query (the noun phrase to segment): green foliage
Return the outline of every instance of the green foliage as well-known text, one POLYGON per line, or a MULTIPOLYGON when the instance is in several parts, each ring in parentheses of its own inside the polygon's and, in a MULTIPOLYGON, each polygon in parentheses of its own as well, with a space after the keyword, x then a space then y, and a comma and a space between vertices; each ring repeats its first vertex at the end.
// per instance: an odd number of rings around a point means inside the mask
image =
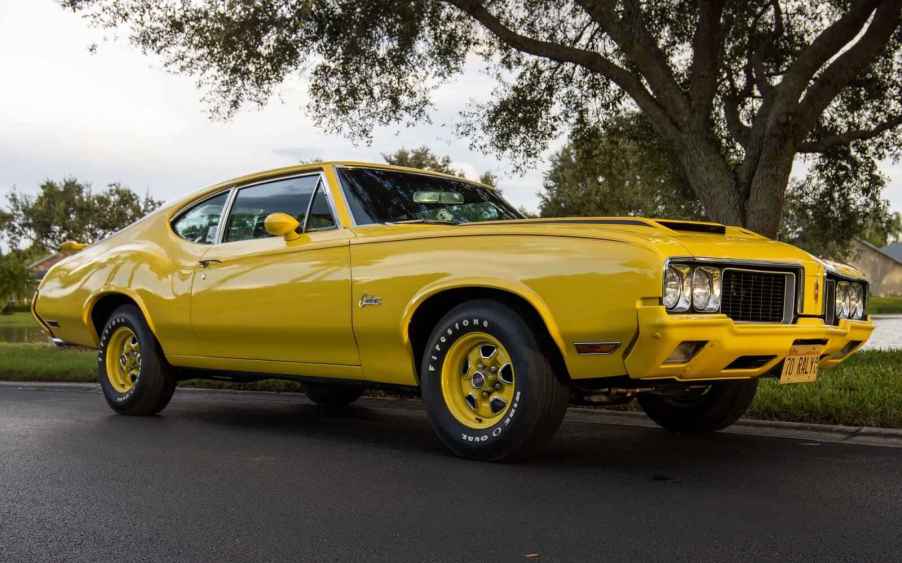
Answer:
POLYGON ((609 216, 632 215, 693 219, 704 218, 702 206, 688 184, 672 154, 672 149, 653 132, 641 114, 634 113, 621 117, 616 117, 599 127, 585 127, 575 132, 564 147, 552 156, 540 198, 540 212, 542 216, 609 216))
POLYGON ((26 264, 20 253, 12 252, 7 254, 0 254, 0 309, 4 309, 9 303, 22 301, 29 298, 32 290, 32 280, 26 264))
MULTIPOLYGON (((588 127, 577 130, 562 149, 553 155, 540 198, 540 211, 543 216, 639 215, 672 218, 705 219, 704 208, 684 176, 670 145, 655 135, 640 113, 612 118, 601 127, 588 127)), ((863 158, 845 149, 844 154, 814 159, 805 179, 793 181, 788 191, 780 238, 818 255, 835 259, 847 259, 853 238, 862 238, 882 247, 888 240, 899 236, 899 215, 890 213, 888 202, 880 196, 886 184, 873 159, 863 158)))
POLYGON ((888 203, 881 195, 887 180, 880 172, 875 161, 841 148, 842 153, 815 159, 806 178, 791 183, 786 195, 785 211, 779 238, 803 248, 814 254, 835 259, 849 258, 854 238, 861 238, 881 247, 900 234, 899 216, 890 212, 888 203))
POLYGON ((42 183, 37 196, 29 196, 13 190, 7 196, 7 221, 0 220, 0 227, 10 248, 17 249, 31 244, 33 251, 45 251, 55 249, 65 240, 93 243, 136 221, 160 206, 161 202, 157 201, 146 195, 143 199, 129 189, 117 183, 109 184, 106 190, 96 193, 92 192, 90 185, 81 183, 74 178, 67 178, 60 182, 48 180, 42 183))
MULTIPOLYGON (((393 165, 428 170, 456 176, 463 178, 465 174, 451 165, 451 159, 448 155, 438 156, 426 145, 410 150, 402 147, 393 153, 382 155, 386 163, 393 165)), ((480 175, 478 181, 494 188, 499 191, 497 185, 498 177, 489 170, 480 175)))
POLYGON ((429 121, 433 91, 460 73, 467 61, 480 56, 496 87, 488 100, 465 109, 457 128, 478 148, 504 153, 522 167, 534 163, 560 134, 640 109, 657 136, 672 144, 681 173, 711 219, 747 226, 773 237, 777 233, 792 165, 797 154, 817 154, 831 160, 837 147, 854 146, 860 158, 874 162, 900 154, 902 138, 902 8, 897 0, 853 0, 818 2, 803 0, 751 0, 742 2, 555 0, 303 0, 292 2, 281 0, 62 0, 62 4, 106 28, 126 28, 130 41, 144 52, 158 54, 171 70, 196 76, 215 115, 229 116, 246 104, 265 104, 280 84, 303 71, 310 87, 309 112, 322 129, 369 141, 375 127, 429 121))
POLYGON ((464 177, 464 173, 451 167, 451 160, 449 156, 439 156, 434 153, 426 145, 410 150, 402 147, 393 153, 382 155, 386 163, 393 165, 428 170, 457 176, 464 177))

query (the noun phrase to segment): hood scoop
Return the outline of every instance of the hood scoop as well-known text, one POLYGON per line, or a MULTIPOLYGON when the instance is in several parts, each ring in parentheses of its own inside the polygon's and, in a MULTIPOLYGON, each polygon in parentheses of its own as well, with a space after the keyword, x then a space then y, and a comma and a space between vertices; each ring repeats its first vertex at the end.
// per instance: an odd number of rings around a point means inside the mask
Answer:
POLYGON ((717 234, 724 235, 726 232, 726 226, 714 223, 705 223, 663 220, 655 221, 660 225, 675 231, 694 232, 698 233, 717 234))

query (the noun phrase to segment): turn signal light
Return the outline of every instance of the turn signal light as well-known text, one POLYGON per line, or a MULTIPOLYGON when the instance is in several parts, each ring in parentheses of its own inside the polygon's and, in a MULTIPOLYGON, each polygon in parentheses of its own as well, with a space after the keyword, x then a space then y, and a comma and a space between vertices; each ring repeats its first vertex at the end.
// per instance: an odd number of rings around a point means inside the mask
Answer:
POLYGON ((687 363, 706 345, 707 341, 683 341, 676 347, 672 353, 664 362, 666 364, 680 364, 687 363))

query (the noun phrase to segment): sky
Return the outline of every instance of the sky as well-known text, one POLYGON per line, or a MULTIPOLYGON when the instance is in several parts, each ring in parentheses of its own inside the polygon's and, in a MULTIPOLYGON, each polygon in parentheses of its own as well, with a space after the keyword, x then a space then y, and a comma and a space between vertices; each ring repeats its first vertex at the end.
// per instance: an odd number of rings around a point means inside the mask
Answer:
MULTIPOLYGON (((148 192, 157 199, 171 200, 208 185, 256 171, 273 168, 315 158, 382 162, 381 154, 426 144, 439 155, 449 154, 454 166, 475 180, 484 170, 498 174, 505 197, 516 205, 535 211, 547 158, 523 175, 515 174, 506 160, 469 150, 469 141, 454 134, 453 124, 467 103, 485 100, 493 87, 477 62, 467 67, 461 78, 436 90, 431 125, 378 129, 372 145, 355 145, 343 137, 320 132, 303 111, 307 98, 306 86, 301 76, 283 85, 276 98, 263 108, 246 108, 228 121, 211 120, 192 77, 167 73, 156 59, 143 55, 124 40, 105 42, 101 31, 89 27, 81 18, 59 7, 55 0, 0 0, 0 70, 5 79, 0 87, 0 195, 14 187, 21 192, 35 192, 42 180, 75 177, 98 188, 117 181, 142 194, 148 192), (92 43, 100 44, 95 55, 88 51, 92 43)), ((902 162, 881 167, 891 180, 885 195, 895 211, 902 211, 902 162)))

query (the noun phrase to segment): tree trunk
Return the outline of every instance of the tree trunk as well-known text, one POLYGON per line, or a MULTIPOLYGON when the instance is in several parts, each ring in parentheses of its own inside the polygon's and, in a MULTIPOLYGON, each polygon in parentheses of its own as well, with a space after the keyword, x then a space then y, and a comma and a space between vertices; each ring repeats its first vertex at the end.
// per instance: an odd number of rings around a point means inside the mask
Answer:
POLYGON ((784 128, 780 128, 776 131, 768 135, 763 145, 763 149, 757 163, 748 192, 743 223, 747 228, 770 238, 776 238, 781 224, 785 195, 791 172, 795 153, 794 143, 790 133, 784 128))
POLYGON ((744 225, 744 215, 742 211, 742 203, 734 176, 723 156, 712 142, 697 137, 681 139, 677 154, 689 184, 703 205, 709 219, 729 225, 744 225))

